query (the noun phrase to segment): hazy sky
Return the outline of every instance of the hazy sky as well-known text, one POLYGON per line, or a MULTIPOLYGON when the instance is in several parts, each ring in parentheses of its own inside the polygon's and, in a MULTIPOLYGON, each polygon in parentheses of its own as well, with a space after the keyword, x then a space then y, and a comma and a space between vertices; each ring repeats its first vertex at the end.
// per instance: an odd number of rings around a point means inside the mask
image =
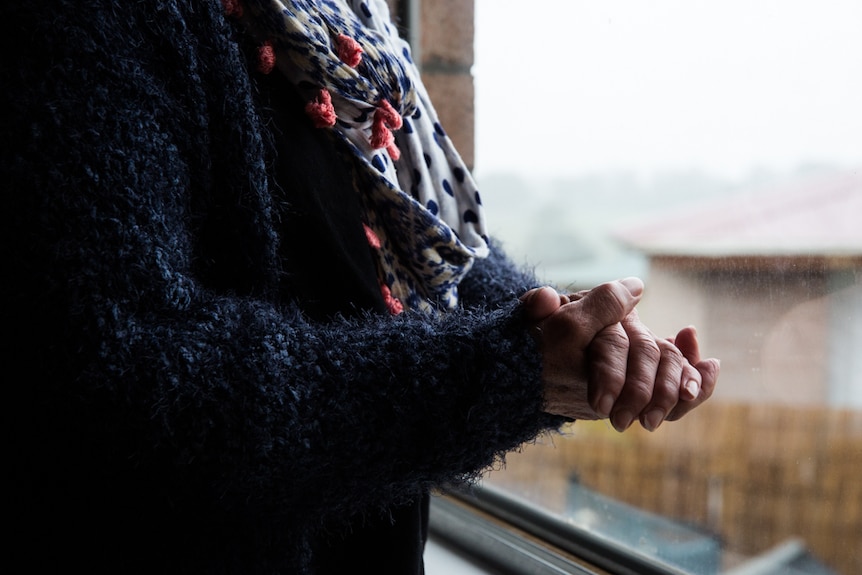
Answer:
POLYGON ((621 168, 647 174, 667 169, 697 168, 722 176, 739 176, 756 167, 785 171, 801 162, 824 162, 862 168, 862 0, 529 0, 476 0, 476 7, 477 175, 518 165, 526 171, 582 173, 621 168))

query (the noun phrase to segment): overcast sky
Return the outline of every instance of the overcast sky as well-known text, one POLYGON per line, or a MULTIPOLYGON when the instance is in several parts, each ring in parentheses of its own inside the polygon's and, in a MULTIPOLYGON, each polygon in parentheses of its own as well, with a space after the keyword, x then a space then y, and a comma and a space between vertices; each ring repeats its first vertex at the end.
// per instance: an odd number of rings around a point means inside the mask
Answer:
POLYGON ((783 171, 803 162, 825 162, 851 167, 862 166, 862 0, 528 0, 476 0, 476 31, 477 175, 518 166, 527 172, 562 172, 574 175, 619 168, 648 175, 665 170, 696 168, 721 176, 742 177, 755 167, 783 171))

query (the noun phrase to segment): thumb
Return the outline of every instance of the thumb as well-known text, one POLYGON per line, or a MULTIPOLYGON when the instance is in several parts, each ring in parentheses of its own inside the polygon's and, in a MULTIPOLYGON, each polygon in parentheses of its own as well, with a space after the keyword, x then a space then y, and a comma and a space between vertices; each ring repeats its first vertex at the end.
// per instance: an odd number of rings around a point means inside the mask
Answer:
POLYGON ((559 308, 561 304, 561 300, 560 296, 555 289, 546 286, 539 288, 535 288, 522 295, 520 299, 524 307, 524 312, 527 319, 533 321, 540 321, 548 317, 559 308))
POLYGON ((610 326, 622 321, 633 311, 640 300, 644 289, 644 284, 639 278, 630 277, 620 280, 604 283, 588 291, 582 298, 570 305, 581 307, 582 325, 584 332, 594 335, 606 327, 610 326))

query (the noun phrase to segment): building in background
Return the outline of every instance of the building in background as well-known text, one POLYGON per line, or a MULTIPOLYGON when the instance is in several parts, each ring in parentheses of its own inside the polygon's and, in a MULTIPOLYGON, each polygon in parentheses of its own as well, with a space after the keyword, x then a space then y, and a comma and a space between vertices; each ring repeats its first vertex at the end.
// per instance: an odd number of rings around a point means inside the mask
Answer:
POLYGON ((696 325, 701 342, 710 355, 722 358, 722 382, 717 396, 735 401, 753 401, 862 408, 862 174, 861 170, 813 177, 767 189, 755 189, 652 220, 616 233, 617 239, 648 257, 648 291, 639 309, 645 322, 661 334, 670 334, 685 321, 696 325))

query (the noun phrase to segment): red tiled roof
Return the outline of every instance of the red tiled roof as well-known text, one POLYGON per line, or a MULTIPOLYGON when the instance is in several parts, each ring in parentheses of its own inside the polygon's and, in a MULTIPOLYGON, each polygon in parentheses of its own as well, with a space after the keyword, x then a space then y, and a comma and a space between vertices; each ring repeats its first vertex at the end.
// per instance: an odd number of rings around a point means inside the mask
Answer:
POLYGON ((642 225, 621 230, 614 236, 625 244, 650 255, 703 256, 862 256, 862 169, 799 181, 764 190, 753 190, 655 219, 642 225))

